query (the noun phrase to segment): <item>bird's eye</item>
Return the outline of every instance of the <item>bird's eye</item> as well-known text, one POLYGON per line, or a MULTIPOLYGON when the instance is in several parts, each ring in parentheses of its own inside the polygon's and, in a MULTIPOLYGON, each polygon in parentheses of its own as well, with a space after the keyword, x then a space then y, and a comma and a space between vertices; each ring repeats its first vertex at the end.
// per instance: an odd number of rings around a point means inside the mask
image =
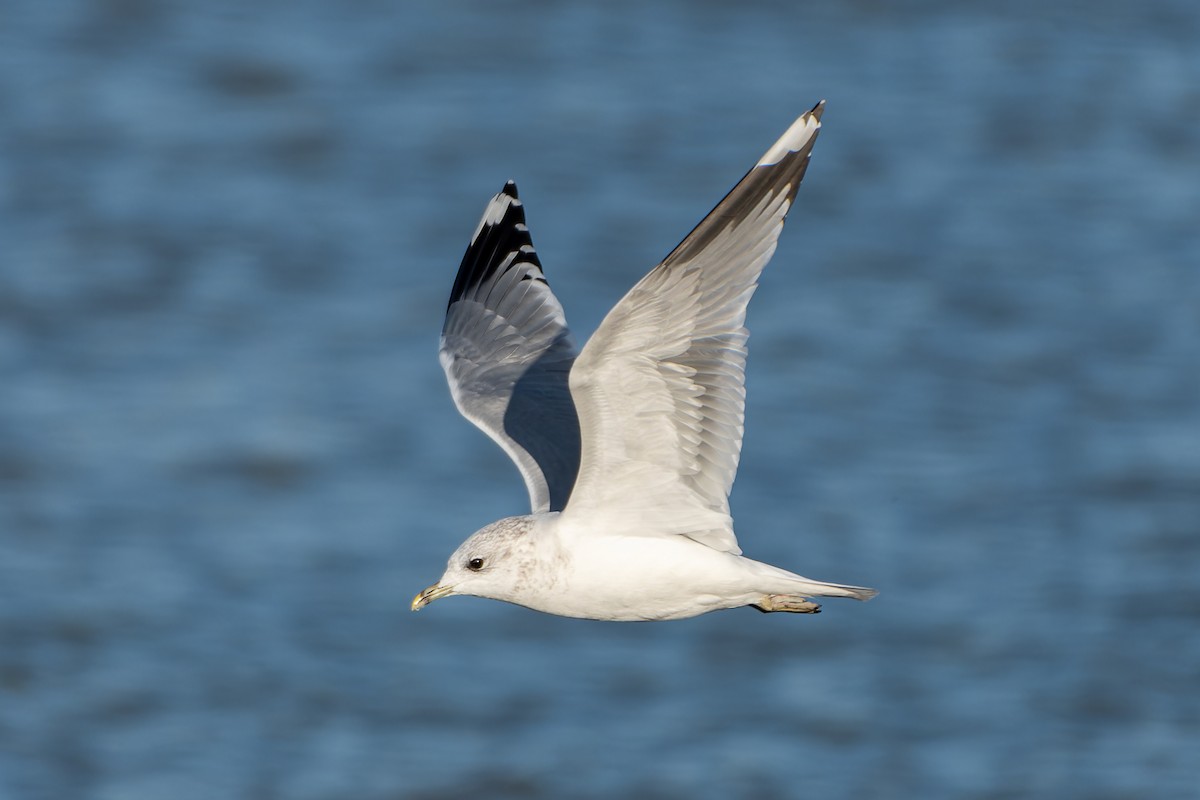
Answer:
POLYGON ((470 560, 467 565, 470 570, 474 571, 478 571, 482 569, 484 564, 484 559, 476 557, 470 560))

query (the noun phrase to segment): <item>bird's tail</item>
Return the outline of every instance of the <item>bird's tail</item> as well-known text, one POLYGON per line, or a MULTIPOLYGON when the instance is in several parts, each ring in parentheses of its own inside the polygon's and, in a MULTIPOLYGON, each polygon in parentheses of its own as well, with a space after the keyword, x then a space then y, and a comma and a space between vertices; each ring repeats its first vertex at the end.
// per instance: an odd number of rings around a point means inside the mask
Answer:
POLYGON ((812 596, 847 597, 861 601, 866 601, 876 596, 879 592, 873 588, 816 581, 805 579, 805 583, 815 588, 807 590, 805 594, 812 596))
POLYGON ((808 597, 846 597, 862 601, 869 600, 878 594, 877 590, 867 587, 818 581, 760 562, 754 562, 760 565, 761 572, 769 572, 771 588, 766 591, 770 593, 797 595, 808 597))

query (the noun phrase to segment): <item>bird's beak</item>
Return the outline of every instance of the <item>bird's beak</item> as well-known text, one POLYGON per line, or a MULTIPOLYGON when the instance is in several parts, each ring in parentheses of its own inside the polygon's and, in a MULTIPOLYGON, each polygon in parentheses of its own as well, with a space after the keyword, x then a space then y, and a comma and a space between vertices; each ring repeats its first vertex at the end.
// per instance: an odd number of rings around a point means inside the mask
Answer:
POLYGON ((425 606, 437 599, 454 593, 453 587, 438 584, 434 584, 417 594, 412 601, 411 608, 412 611, 418 611, 425 606))

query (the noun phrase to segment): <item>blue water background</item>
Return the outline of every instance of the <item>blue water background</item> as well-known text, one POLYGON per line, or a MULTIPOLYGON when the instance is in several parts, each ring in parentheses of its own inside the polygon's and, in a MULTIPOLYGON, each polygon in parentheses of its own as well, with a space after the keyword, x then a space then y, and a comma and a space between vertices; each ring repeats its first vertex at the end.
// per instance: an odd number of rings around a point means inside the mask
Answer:
POLYGON ((9 800, 524 798, 1195 798, 1200 784, 1200 61, 1200 4, 1178 0, 982 4, 845 2, 477 3, 18 1, 0 8, 0 799, 9 800), (666 625, 570 621, 476 599, 449 599, 413 615, 407 605, 467 533, 527 503, 516 470, 453 409, 434 353, 444 305, 461 253, 489 195, 516 178, 546 271, 582 341, 621 294, 677 242, 798 114, 827 97, 825 125, 793 215, 752 306, 747 435, 732 507, 746 552, 817 578, 878 586, 872 604, 830 601, 816 618, 731 611, 666 625))

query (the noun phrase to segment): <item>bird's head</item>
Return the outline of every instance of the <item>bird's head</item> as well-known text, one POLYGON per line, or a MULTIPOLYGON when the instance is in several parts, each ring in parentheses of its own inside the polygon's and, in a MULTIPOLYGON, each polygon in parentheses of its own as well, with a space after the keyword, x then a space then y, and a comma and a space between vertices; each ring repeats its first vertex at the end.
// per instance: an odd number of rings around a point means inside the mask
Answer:
POLYGON ((532 557, 534 520, 529 517, 511 517, 494 522, 474 533, 450 556, 444 573, 438 582, 422 591, 413 598, 411 609, 416 612, 436 599, 451 595, 467 595, 518 603, 529 574, 528 565, 532 557))

